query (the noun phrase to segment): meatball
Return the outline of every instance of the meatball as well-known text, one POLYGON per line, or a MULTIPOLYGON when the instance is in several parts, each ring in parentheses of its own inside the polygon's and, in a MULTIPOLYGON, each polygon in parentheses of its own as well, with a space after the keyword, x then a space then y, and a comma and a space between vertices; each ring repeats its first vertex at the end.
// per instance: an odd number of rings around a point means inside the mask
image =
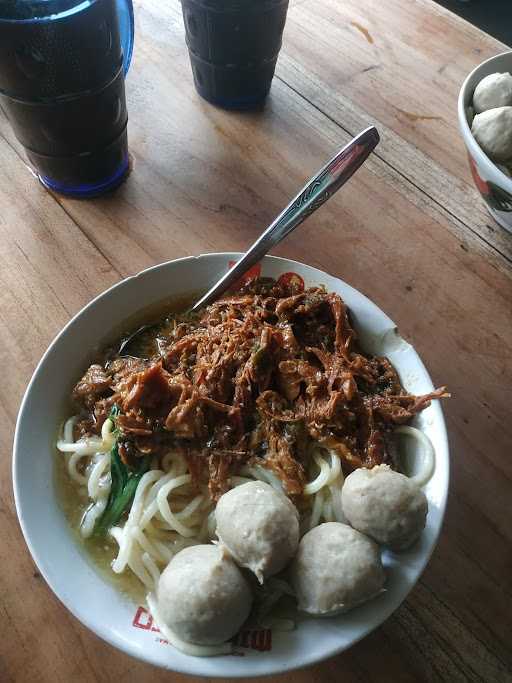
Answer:
POLYGON ((227 548, 237 564, 248 568, 254 572, 261 584, 265 578, 277 573, 285 567, 296 551, 299 537, 299 528, 298 513, 295 507, 287 497, 266 483, 255 481, 238 486, 226 493, 219 499, 216 509, 217 535, 222 544, 227 548))
POLYGON ((299 609, 314 616, 331 616, 348 610, 374 597, 382 591, 385 578, 378 547, 372 540, 345 524, 329 521, 314 528, 304 535, 300 542, 297 554, 291 565, 290 576, 297 598, 299 609))
POLYGON ((216 545, 197 545, 185 549, 176 554, 161 575, 157 589, 158 611, 161 620, 173 633, 185 642, 203 645, 211 645, 225 642, 236 634, 249 615, 252 602, 252 594, 241 572, 224 550, 216 545))
POLYGON ((487 76, 480 81, 475 89, 473 97, 473 106, 476 114, 492 109, 512 105, 512 76, 508 73, 494 73, 487 76))
POLYGON ((392 470, 388 465, 380 465, 369 469, 361 468, 354 471, 346 478, 342 491, 342 505, 344 514, 352 527, 369 536, 379 543, 386 545, 395 550, 405 549, 417 539, 425 525, 428 506, 426 497, 417 484, 404 475, 392 470))
POLYGON ((474 117, 471 129, 474 136, 484 152, 492 159, 496 161, 506 161, 512 158, 512 105, 498 108, 491 109, 479 114, 474 117))

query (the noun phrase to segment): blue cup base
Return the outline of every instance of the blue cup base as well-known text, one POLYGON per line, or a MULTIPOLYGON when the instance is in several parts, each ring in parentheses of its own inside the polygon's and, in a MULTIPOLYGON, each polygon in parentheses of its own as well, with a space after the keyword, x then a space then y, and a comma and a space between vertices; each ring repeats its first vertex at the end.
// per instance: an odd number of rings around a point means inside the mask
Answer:
POLYGON ((54 192, 65 195, 85 198, 97 196, 114 189, 124 180, 130 169, 127 134, 126 125, 120 135, 107 146, 87 153, 63 157, 42 155, 27 149, 27 155, 35 174, 46 188, 54 192))
POLYGON ((56 193, 75 198, 93 198, 114 190, 125 180, 129 173, 130 169, 129 157, 126 157, 121 166, 116 170, 114 174, 103 180, 95 183, 86 183, 74 185, 58 181, 42 175, 36 172, 38 179, 45 188, 56 193))

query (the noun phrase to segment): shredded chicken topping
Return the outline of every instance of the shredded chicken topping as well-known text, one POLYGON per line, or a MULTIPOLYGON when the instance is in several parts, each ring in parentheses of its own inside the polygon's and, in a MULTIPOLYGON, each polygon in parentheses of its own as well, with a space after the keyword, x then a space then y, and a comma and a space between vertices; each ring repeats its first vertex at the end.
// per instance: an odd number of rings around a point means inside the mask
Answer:
POLYGON ((119 453, 128 466, 138 457, 149 454, 159 456, 174 446, 183 452, 196 485, 207 482, 213 501, 230 487, 230 477, 244 464, 259 464, 273 471, 281 480, 289 496, 301 495, 313 444, 334 450, 340 457, 344 471, 386 463, 396 467, 391 436, 395 425, 407 423, 433 399, 448 397, 445 386, 422 397, 406 393, 390 360, 362 353, 342 298, 319 287, 297 292, 297 286, 260 278, 204 309, 200 314, 173 315, 158 323, 125 346, 133 355, 106 354, 101 364, 92 364, 72 392, 82 411, 76 429, 79 434, 97 434, 115 404, 121 410, 116 424, 120 431, 119 453))

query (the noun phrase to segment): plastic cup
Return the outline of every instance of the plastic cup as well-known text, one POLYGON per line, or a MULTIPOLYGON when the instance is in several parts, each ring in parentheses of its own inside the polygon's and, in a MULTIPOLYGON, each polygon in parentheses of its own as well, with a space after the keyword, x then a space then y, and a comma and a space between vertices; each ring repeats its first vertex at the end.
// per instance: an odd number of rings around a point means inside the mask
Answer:
POLYGON ((14 0, 7 5, 0 4, 0 106, 9 120, 16 136, 23 146, 36 174, 44 185, 55 191, 70 195, 84 197, 93 196, 111 189, 120 183, 128 171, 127 114, 124 85, 125 73, 129 65, 133 42, 133 18, 131 0, 14 0))
POLYGON ((226 108, 250 108, 261 103, 269 92, 281 46, 289 0, 182 0, 182 6, 187 42, 195 86, 199 94, 210 103, 226 108))

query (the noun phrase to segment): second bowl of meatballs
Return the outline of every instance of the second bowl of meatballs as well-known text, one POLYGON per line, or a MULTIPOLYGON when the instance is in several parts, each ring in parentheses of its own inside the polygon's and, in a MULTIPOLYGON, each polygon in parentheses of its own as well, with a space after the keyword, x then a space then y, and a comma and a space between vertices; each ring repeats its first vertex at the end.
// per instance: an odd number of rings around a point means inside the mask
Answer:
POLYGON ((461 88, 458 101, 458 115, 459 125, 467 151, 470 168, 474 182, 492 216, 502 228, 512 232, 512 50, 488 59, 478 66, 468 75, 461 88))

